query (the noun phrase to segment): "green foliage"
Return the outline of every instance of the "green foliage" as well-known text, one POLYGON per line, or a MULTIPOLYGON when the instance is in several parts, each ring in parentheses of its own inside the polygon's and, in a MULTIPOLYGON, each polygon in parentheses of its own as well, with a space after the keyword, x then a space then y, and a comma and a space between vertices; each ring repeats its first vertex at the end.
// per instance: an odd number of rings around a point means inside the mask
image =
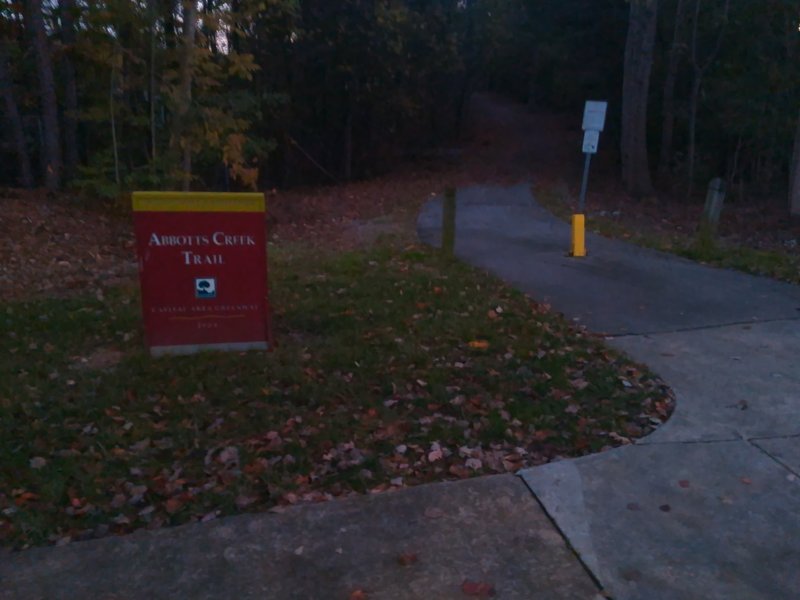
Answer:
MULTIPOLYGON (((608 98, 611 106, 604 147, 613 153, 619 129, 623 58, 630 3, 626 0, 394 0, 386 2, 311 0, 206 0, 200 13, 191 56, 191 100, 186 107, 181 86, 183 3, 178 1, 79 0, 76 13, 77 41, 71 48, 60 41, 58 3, 43 3, 63 102, 64 91, 63 61, 72 60, 78 77, 80 148, 84 169, 72 184, 88 192, 106 195, 133 185, 172 186, 183 179, 183 150, 188 150, 194 187, 280 185, 367 176, 392 167, 399 156, 412 155, 448 140, 461 128, 471 91, 485 86, 535 105, 577 112, 586 98, 608 98), (112 115, 117 142, 113 148, 112 115)), ((751 196, 785 188, 800 96, 800 10, 795 0, 731 0, 728 19, 722 20, 724 0, 701 1, 697 27, 693 27, 696 0, 683 0, 684 18, 679 20, 674 148, 668 156, 675 177, 685 174, 690 87, 693 75, 689 49, 695 28, 700 58, 710 56, 724 23, 721 50, 704 75, 697 122, 697 189, 703 189, 706 177, 723 176, 751 196)), ((0 8, 1 33, 11 59, 15 94, 36 159, 39 152, 37 77, 19 2, 0 8)), ((651 147, 660 141, 664 84, 679 0, 660 0, 658 37, 648 113, 651 147)), ((6 169, 0 177, 10 182, 16 174, 6 169)))
MULTIPOLYGON (((60 22, 56 3, 45 3, 45 16, 53 26, 51 45, 57 67, 68 56, 77 72, 82 171, 71 183, 84 191, 106 196, 134 185, 167 188, 184 180, 183 166, 187 152, 192 164, 192 185, 204 188, 229 185, 245 188, 266 184, 304 183, 332 175, 337 178, 367 175, 389 166, 398 156, 441 143, 457 130, 470 87, 466 83, 480 62, 474 43, 479 2, 405 0, 389 2, 306 0, 241 0, 235 3, 207 0, 199 12, 194 43, 187 51, 183 37, 184 1, 79 0, 76 13, 77 41, 71 48, 58 41, 60 22), (189 64, 191 99, 187 104, 181 64, 189 64)), ((12 71, 21 88, 34 90, 19 102, 34 125, 37 108, 35 69, 20 65, 12 71)), ((19 22, 16 8, 0 12, 0 25, 19 22)), ((24 28, 16 28, 7 34, 22 46, 28 45, 24 28)), ((15 61, 30 61, 26 54, 12 54, 15 61)), ((501 35, 501 27, 490 34, 501 35)))

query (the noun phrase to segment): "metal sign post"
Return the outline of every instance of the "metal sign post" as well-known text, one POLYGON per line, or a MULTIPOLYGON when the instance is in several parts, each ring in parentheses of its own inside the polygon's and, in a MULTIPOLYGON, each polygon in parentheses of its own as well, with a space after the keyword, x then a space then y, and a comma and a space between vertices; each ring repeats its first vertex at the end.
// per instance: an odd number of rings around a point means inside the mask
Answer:
POLYGON ((585 155, 585 161, 579 201, 578 213, 573 215, 572 222, 572 241, 571 256, 576 257, 586 257, 585 238, 585 206, 591 160, 592 155, 597 153, 600 135, 604 128, 607 106, 607 101, 586 101, 583 119, 583 126, 584 134, 582 150, 585 155))

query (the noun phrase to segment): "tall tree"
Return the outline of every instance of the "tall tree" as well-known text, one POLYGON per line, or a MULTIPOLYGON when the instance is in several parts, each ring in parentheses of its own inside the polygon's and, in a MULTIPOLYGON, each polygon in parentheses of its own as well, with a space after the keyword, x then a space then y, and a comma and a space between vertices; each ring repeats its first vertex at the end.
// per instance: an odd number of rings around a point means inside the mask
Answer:
POLYGON ((73 57, 74 47, 76 42, 75 13, 75 0, 59 0, 59 12, 61 28, 61 39, 64 45, 64 52, 61 59, 64 83, 64 147, 65 175, 69 178, 74 176, 79 160, 78 135, 78 97, 77 80, 73 57))
POLYGON ((149 49, 148 71, 149 69, 148 88, 149 120, 150 130, 150 156, 151 170, 153 169, 157 158, 156 115, 156 39, 157 19, 158 11, 157 0, 148 0, 147 6, 148 8, 149 49))
POLYGON ((663 179, 668 173, 672 157, 675 117, 675 89, 680 61, 685 49, 685 45, 682 40, 683 27, 685 23, 687 0, 677 0, 674 20, 672 41, 670 47, 666 74, 664 82, 661 137, 658 172, 659 177, 663 179))
POLYGON ((637 196, 652 194, 652 183, 649 164, 647 142, 647 118, 649 87, 653 61, 658 8, 658 0, 630 0, 629 23, 625 50, 623 84, 621 150, 623 181, 628 192, 637 196))
POLYGON ((62 172, 62 159, 56 88, 53 71, 51 50, 49 44, 42 11, 42 0, 26 0, 26 23, 28 27, 36 61, 36 67, 39 83, 43 127, 45 162, 45 185, 48 190, 54 191, 60 189, 62 172))
POLYGON ((34 182, 24 129, 13 88, 13 81, 8 66, 8 56, 7 47, 8 43, 4 40, 0 40, 0 91, 3 97, 8 127, 12 137, 18 160, 19 172, 19 182, 25 187, 33 187, 34 182))
POLYGON ((790 167, 789 212, 794 216, 800 217, 800 118, 798 118, 790 167))
POLYGON ((703 79, 708 69, 714 62, 720 50, 728 18, 730 0, 724 0, 720 25, 712 48, 703 60, 699 55, 699 48, 700 43, 699 26, 701 6, 701 0, 695 0, 695 8, 692 28, 691 51, 691 62, 693 73, 689 112, 689 138, 687 154, 688 171, 687 176, 688 182, 687 197, 692 197, 695 171, 696 135, 697 115, 703 79))
POLYGON ((175 147, 180 150, 181 158, 181 171, 182 189, 187 192, 191 186, 192 168, 192 149, 188 136, 189 122, 188 124, 189 111, 192 100, 193 61, 195 49, 195 39, 197 24, 197 2, 193 0, 186 0, 183 4, 183 16, 182 43, 179 68, 178 101, 175 128, 176 132, 174 140, 175 147))

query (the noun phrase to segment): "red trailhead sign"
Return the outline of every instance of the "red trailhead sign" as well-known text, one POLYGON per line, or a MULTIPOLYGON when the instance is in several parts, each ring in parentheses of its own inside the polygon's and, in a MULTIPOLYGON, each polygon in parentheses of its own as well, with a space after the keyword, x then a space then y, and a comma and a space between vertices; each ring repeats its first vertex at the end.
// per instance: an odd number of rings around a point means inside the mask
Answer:
POLYGON ((133 197, 134 225, 136 234, 145 336, 152 355, 186 354, 206 349, 229 350, 267 349, 270 338, 265 223, 265 200, 263 195, 254 193, 134 192, 133 197))

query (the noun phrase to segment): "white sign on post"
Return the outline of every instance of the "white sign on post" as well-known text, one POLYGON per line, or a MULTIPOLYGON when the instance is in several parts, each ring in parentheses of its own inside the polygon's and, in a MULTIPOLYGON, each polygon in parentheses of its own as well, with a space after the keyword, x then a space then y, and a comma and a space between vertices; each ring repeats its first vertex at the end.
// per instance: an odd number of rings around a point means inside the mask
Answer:
POLYGON ((583 147, 583 152, 585 156, 584 170, 579 201, 579 214, 583 214, 585 209, 586 197, 588 182, 588 178, 592 154, 597 154, 600 135, 604 128, 608 102, 604 101, 586 101, 583 118, 583 124, 582 129, 584 130, 583 147))
POLYGON ((607 102, 603 101, 586 101, 583 119, 583 125, 582 129, 585 131, 592 131, 603 132, 607 109, 607 102))
POLYGON ((583 153, 589 154, 593 154, 597 153, 600 135, 600 132, 596 130, 587 130, 584 132, 583 145, 583 153))

